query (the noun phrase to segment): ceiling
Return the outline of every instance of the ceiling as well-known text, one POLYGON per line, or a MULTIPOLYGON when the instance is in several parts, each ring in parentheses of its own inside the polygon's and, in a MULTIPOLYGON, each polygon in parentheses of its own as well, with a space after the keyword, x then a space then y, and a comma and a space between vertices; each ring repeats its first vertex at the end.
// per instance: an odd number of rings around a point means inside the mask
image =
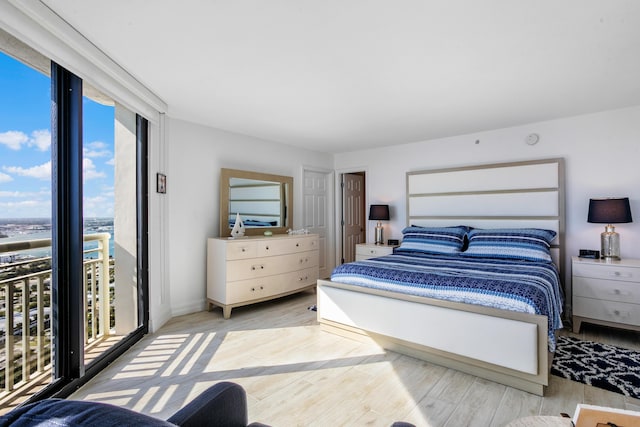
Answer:
POLYGON ((640 2, 633 0, 544 0, 532 1, 488 0, 251 0, 222 1, 204 0, 41 0, 45 4, 168 104, 171 117, 251 136, 315 150, 332 153, 427 140, 636 105, 640 105, 640 2))

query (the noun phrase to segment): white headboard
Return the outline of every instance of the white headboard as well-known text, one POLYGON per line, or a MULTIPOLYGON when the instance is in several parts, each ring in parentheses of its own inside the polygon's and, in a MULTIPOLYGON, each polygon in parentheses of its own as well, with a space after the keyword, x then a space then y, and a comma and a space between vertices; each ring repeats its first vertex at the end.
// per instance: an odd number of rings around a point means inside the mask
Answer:
POLYGON ((552 256, 563 277, 564 271, 565 199, 564 188, 564 158, 504 163, 407 172, 407 225, 440 226, 466 225, 478 228, 516 228, 531 227, 555 230, 558 234, 552 245, 552 256))

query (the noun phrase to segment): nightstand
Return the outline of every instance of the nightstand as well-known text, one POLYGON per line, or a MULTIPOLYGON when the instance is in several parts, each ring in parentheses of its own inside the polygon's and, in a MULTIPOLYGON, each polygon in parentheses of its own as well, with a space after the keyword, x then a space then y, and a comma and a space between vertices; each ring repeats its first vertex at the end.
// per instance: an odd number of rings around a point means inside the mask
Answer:
POLYGON ((366 259, 388 255, 393 253, 393 249, 398 246, 390 246, 385 244, 381 245, 377 245, 373 243, 363 243, 359 244, 356 244, 356 261, 364 260, 366 259))
POLYGON ((573 331, 578 334, 582 321, 590 323, 640 331, 640 260, 626 259, 615 261, 610 261, 572 257, 573 331))

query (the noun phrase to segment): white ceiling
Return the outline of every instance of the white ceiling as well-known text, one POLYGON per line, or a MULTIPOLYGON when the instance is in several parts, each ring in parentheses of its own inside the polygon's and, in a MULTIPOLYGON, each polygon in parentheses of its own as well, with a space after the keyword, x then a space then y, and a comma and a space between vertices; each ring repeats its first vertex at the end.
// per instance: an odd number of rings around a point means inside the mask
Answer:
POLYGON ((338 152, 452 136, 640 104, 640 0, 600 0, 244 0, 224 1, 202 0, 42 0, 48 6, 167 103, 170 116, 234 132, 325 152, 338 152))

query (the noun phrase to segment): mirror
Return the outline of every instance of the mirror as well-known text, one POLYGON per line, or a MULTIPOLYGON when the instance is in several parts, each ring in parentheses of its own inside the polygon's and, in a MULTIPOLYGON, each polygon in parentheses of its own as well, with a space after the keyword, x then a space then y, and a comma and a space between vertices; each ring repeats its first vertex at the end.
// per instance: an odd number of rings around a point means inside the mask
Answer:
POLYGON ((293 224, 293 177, 222 168, 220 179, 220 237, 229 237, 235 222, 236 216, 239 212, 245 227, 245 235, 260 235, 268 230, 274 233, 286 233, 293 224))

